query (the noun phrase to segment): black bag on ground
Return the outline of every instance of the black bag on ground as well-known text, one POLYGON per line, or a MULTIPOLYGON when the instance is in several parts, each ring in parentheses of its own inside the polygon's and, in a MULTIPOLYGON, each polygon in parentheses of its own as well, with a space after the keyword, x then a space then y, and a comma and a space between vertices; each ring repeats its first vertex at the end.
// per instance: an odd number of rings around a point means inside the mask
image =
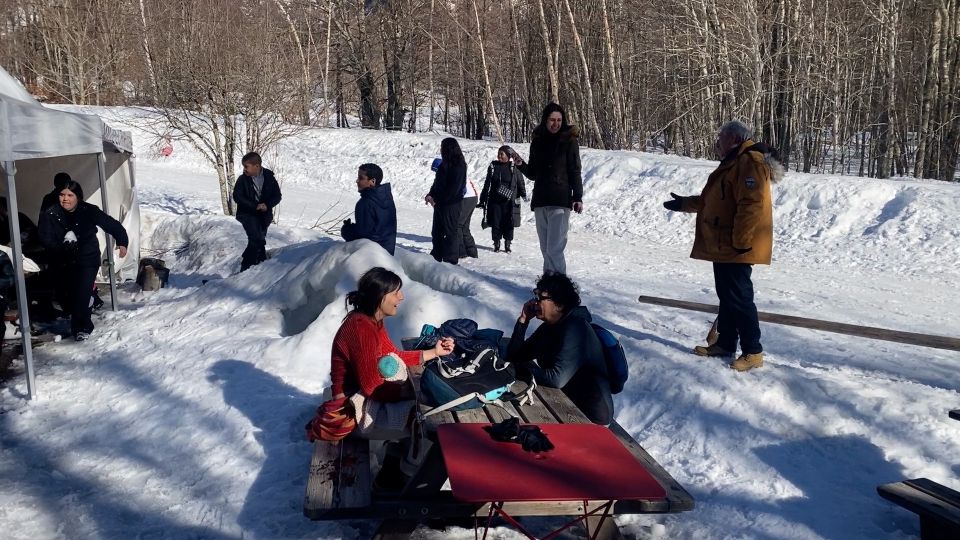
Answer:
POLYGON ((155 274, 159 282, 159 288, 164 288, 168 282, 170 270, 166 268, 165 263, 162 259, 152 258, 141 258, 139 264, 136 282, 143 290, 154 290, 154 286, 151 286, 150 274, 155 274), (146 269, 150 266, 150 270, 146 269))

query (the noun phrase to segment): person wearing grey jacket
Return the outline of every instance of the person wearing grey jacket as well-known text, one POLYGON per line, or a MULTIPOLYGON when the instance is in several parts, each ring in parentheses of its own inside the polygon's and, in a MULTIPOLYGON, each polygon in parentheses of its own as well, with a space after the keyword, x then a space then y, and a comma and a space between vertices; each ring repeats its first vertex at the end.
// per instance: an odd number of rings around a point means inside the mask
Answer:
POLYGON ((594 424, 608 425, 614 420, 612 394, 602 346, 591 325, 592 317, 587 308, 582 305, 576 285, 564 274, 547 274, 540 278, 534 291, 534 298, 524 304, 508 346, 507 359, 519 368, 529 370, 538 385, 560 389, 594 424), (529 319, 535 317, 544 322, 525 340, 529 319))

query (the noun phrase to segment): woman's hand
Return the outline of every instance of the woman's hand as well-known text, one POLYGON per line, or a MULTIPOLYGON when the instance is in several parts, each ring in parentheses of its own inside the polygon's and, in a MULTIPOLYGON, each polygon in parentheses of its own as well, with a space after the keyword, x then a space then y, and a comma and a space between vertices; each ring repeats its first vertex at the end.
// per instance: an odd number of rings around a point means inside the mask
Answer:
POLYGON ((425 350, 421 351, 421 361, 424 362, 431 360, 440 356, 444 356, 453 353, 455 342, 454 338, 444 337, 438 341, 433 349, 425 350))
POLYGON ((119 257, 122 258, 126 257, 127 253, 127 247, 125 246, 119 246, 118 245, 117 250, 119 253, 119 257))
POLYGON ((537 313, 538 303, 537 299, 531 299, 524 303, 521 310, 520 316, 518 317, 518 321, 522 324, 527 324, 529 319, 535 317, 537 313))
POLYGON ((437 356, 444 356, 452 353, 454 349, 455 342, 453 338, 445 337, 439 340, 434 348, 434 352, 435 352, 437 356))

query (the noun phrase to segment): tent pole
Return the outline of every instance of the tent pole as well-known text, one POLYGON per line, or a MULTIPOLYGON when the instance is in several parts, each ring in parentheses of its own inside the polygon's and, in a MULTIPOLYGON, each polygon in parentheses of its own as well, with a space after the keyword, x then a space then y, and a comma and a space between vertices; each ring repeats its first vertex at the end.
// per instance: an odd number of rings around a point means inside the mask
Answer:
MULTIPOLYGON (((110 234, 105 234, 107 249, 109 277, 111 301, 111 310, 116 312, 117 308, 116 296, 117 296, 115 276, 114 240, 110 234)), ((109 214, 105 170, 106 172, 105 154, 102 152, 98 154, 98 170, 99 174, 102 208, 104 212, 109 214)))
POLYGON ((35 395, 36 384, 32 352, 31 329, 29 314, 29 300, 26 293, 25 278, 23 267, 22 248, 15 180, 16 169, 14 161, 5 161, 4 166, 7 185, 7 208, 11 233, 13 260, 16 281, 18 305, 23 352, 26 366, 27 378, 28 399, 32 400, 35 395))

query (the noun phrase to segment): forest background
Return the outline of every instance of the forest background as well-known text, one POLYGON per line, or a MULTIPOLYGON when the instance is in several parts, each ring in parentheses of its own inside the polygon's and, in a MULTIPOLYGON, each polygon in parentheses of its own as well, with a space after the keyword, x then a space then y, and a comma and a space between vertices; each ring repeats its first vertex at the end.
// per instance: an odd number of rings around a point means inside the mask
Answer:
POLYGON ((594 148, 642 150, 712 158, 716 127, 724 121, 739 118, 754 126, 760 139, 778 149, 789 170, 875 177, 905 176, 960 181, 960 0, 661 0, 655 3, 631 0, 1 0, 0 5, 0 63, 42 101, 86 105, 137 105, 156 112, 152 133, 158 142, 189 141, 218 170, 225 213, 233 213, 229 193, 240 155, 250 149, 267 150, 275 141, 311 126, 447 132, 464 138, 527 142, 547 101, 559 101, 581 130, 581 143, 594 148))

